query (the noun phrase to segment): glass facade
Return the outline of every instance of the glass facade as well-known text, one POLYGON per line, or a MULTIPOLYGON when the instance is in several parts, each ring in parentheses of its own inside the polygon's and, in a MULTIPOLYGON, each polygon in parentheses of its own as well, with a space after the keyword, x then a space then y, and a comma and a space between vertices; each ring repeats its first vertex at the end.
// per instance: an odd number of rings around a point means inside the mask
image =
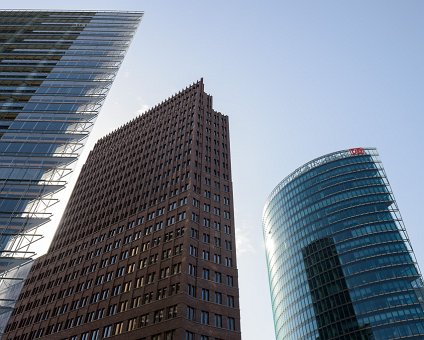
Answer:
POLYGON ((64 177, 70 173, 72 163, 77 160, 78 156, 117 72, 132 38, 141 19, 142 13, 135 12, 95 11, 17 11, 0 11, 0 186, 0 312, 8 312, 15 301, 13 285, 22 279, 26 272, 19 273, 20 268, 31 260, 35 254, 32 244, 43 237, 37 231, 38 227, 48 222, 51 215, 50 207, 56 202, 55 194, 65 187, 64 177))
POLYGON ((424 338, 424 315, 423 282, 401 217, 388 181, 376 150, 371 148, 356 148, 329 154, 314 160, 300 167, 280 183, 271 194, 264 208, 263 225, 275 328, 277 339, 415 339, 424 338))

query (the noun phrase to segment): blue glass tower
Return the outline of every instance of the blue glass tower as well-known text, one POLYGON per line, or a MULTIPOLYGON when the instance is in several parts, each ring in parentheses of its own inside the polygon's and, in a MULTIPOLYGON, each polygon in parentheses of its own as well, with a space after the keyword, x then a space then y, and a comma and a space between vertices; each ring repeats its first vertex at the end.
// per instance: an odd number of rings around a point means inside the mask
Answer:
POLYGON ((358 148, 332 153, 316 159, 300 167, 287 177, 274 189, 266 203, 263 215, 264 235, 276 335, 278 340, 287 339, 413 339, 424 338, 424 315, 423 282, 401 217, 383 167, 374 148, 358 148))
POLYGON ((134 12, 96 11, 0 11, 0 208, 0 313, 11 311, 18 291, 15 284, 24 278, 30 261, 34 257, 36 249, 32 244, 42 238, 37 228, 50 220, 52 205, 57 201, 56 193, 65 187, 64 177, 72 170, 71 164, 75 162, 104 101, 142 16, 142 13, 134 12))

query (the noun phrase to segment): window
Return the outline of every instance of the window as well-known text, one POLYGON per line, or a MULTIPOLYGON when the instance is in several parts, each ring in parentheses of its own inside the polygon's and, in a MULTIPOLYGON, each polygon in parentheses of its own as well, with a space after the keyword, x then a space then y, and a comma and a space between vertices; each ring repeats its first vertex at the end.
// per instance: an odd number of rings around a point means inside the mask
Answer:
POLYGON ((145 314, 140 316, 140 327, 144 327, 148 325, 149 321, 149 314, 145 314))
POLYGON ((215 314, 215 327, 223 328, 222 327, 222 315, 218 314, 215 314))
POLYGON ((106 338, 111 336, 112 332, 112 325, 108 325, 104 327, 103 330, 103 337, 106 338))
POLYGON ((148 303, 151 301, 152 301, 153 297, 153 292, 147 292, 149 293, 145 293, 143 297, 143 304, 148 303))
POLYGON ((205 233, 203 233, 203 242, 205 243, 209 243, 210 241, 210 235, 205 233))
POLYGON ((202 273, 203 279, 208 280, 210 279, 210 270, 206 268, 203 268, 203 272, 202 273))
POLYGON ((204 324, 208 325, 209 323, 209 313, 206 311, 201 311, 201 323, 204 324))
POLYGON ((188 274, 192 276, 196 276, 196 266, 195 266, 191 264, 189 264, 188 270, 188 274))
POLYGON ((161 310, 158 310, 154 312, 153 323, 157 323, 162 321, 163 320, 163 316, 164 312, 163 309, 159 309, 161 310))
POLYGON ((232 243, 231 241, 225 240, 225 246, 226 250, 231 251, 232 249, 232 243))
POLYGON ((173 318, 177 317, 177 305, 175 305, 167 307, 167 318, 170 319, 168 318, 173 318))
POLYGON ((113 272, 112 271, 107 273, 106 272, 106 276, 105 281, 107 282, 111 280, 113 276, 113 272))
POLYGON ((124 287, 123 292, 127 292, 130 291, 131 287, 131 283, 133 282, 129 281, 124 283, 124 287))
POLYGON ((227 285, 232 287, 233 285, 233 276, 229 275, 227 275, 227 285))
POLYGON ((164 340, 174 340, 175 338, 175 330, 172 330, 165 332, 164 336, 165 334, 164 340))
POLYGON ((230 307, 235 307, 235 303, 234 296, 228 295, 227 298, 227 305, 230 307))
POLYGON ((186 331, 186 336, 185 340, 195 340, 194 333, 190 332, 191 331, 186 331))
POLYGON ((124 300, 126 301, 121 301, 119 304, 119 312, 123 312, 127 310, 128 310, 128 300, 124 300))
POLYGON ((95 293, 91 296, 90 303, 94 303, 99 301, 100 299, 100 292, 96 292, 98 293, 95 293))
POLYGON ((133 256, 137 254, 138 252, 138 247, 134 247, 130 249, 130 256, 133 256))
POLYGON ((183 249, 183 245, 181 244, 177 245, 174 248, 174 255, 178 255, 182 253, 183 249))
POLYGON ((112 296, 115 296, 120 294, 121 292, 121 285, 117 285, 113 287, 112 290, 112 296))
POLYGON ((131 308, 136 308, 140 306, 141 304, 141 296, 137 296, 132 299, 131 308))
POLYGON ((188 284, 188 294, 193 297, 196 297, 196 287, 194 285, 188 284))
POLYGON ((91 338, 89 339, 93 340, 97 340, 99 337, 99 331, 100 330, 97 329, 93 330, 91 334, 91 338))
POLYGON ((195 320, 195 309, 191 307, 188 306, 187 309, 187 319, 190 320, 195 320))
POLYGON ((209 301, 209 290, 204 288, 202 288, 201 295, 202 300, 207 301, 209 301))
POLYGON ((104 280, 104 275, 99 275, 101 276, 96 277, 95 284, 96 285, 102 284, 104 280))
POLYGON ((235 319, 231 317, 228 317, 228 329, 234 331, 235 329, 235 319))
POLYGON ((199 222, 199 215, 193 212, 192 215, 192 221, 197 222, 199 222))
POLYGON ((165 249, 167 250, 163 250, 162 255, 162 259, 166 259, 170 257, 171 255, 171 249, 165 249))
POLYGON ((109 316, 113 315, 117 313, 117 304, 112 304, 114 305, 110 305, 108 308, 108 316, 109 316))
POLYGON ((147 284, 149 284, 153 282, 154 282, 155 278, 155 276, 156 272, 152 272, 154 273, 149 273, 147 276, 147 284))
POLYGON ((194 245, 190 245, 189 248, 189 254, 193 256, 197 256, 198 252, 197 247, 193 246, 194 245))
POLYGON ((203 250, 202 253, 202 259, 205 260, 210 260, 210 252, 205 250, 203 250))
POLYGON ((166 223, 167 226, 171 225, 175 223, 175 216, 170 216, 172 217, 167 218, 166 223))
POLYGON ((199 239, 197 238, 199 238, 199 234, 197 229, 193 228, 191 228, 191 232, 190 236, 193 238, 199 239))
POLYGON ((173 239, 173 232, 171 231, 172 232, 165 233, 164 238, 164 242, 167 242, 173 239))
POLYGON ((144 283, 144 276, 140 276, 142 277, 138 277, 135 281, 135 288, 138 288, 143 287, 144 283))
POLYGON ((127 331, 131 331, 136 329, 137 325, 136 320, 138 319, 136 318, 132 318, 128 320, 127 331))
POLYGON ((181 221, 185 219, 186 219, 186 212, 180 212, 182 213, 178 213, 177 217, 177 221, 181 221))
POLYGON ((162 268, 160 271, 160 279, 162 279, 168 277, 170 272, 170 268, 168 267, 164 267, 166 268, 162 268))
POLYGON ((218 292, 215 292, 215 303, 220 304, 222 304, 222 293, 218 292))
POLYGON ((142 243, 141 247, 142 251, 145 251, 149 249, 150 245, 150 241, 146 241, 148 242, 142 243))
POLYGON ((120 260, 123 260, 128 258, 129 256, 129 251, 127 250, 122 252, 121 252, 120 256, 120 260))
POLYGON ((155 223, 155 227, 154 230, 157 231, 163 229, 164 223, 163 221, 159 221, 155 223))
POLYGON ((127 268, 127 272, 128 274, 134 272, 135 267, 135 263, 131 263, 133 264, 129 264, 127 268))
POLYGON ((96 311, 96 319, 100 319, 103 318, 105 309, 103 308, 99 309, 96 311))
POLYGON ((82 324, 83 320, 83 316, 81 315, 77 317, 76 317, 74 322, 74 326, 78 326, 82 324))
POLYGON ((175 274, 177 274, 181 272, 181 263, 176 263, 178 264, 174 264, 172 267, 172 272, 173 276, 175 274))
POLYGON ((118 335, 122 333, 123 331, 123 322, 119 322, 115 324, 114 327, 113 335, 118 335))
POLYGON ((180 283, 178 282, 179 283, 171 284, 170 287, 170 292, 169 294, 170 296, 175 294, 179 293, 180 287, 180 283))

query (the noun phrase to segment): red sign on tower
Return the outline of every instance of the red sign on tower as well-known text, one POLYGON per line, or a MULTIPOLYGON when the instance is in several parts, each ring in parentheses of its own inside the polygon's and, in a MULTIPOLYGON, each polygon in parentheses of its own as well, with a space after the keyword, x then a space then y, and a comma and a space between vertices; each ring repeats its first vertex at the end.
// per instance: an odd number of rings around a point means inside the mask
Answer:
POLYGON ((349 149, 349 151, 352 156, 359 155, 364 155, 365 153, 365 152, 364 148, 351 148, 353 149, 349 149))

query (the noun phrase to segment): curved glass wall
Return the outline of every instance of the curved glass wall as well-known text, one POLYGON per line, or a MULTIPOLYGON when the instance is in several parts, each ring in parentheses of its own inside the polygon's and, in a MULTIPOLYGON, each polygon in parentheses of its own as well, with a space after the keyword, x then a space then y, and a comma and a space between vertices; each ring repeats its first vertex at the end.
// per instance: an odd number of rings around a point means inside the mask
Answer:
POLYGON ((280 183, 271 194, 265 206, 263 216, 263 226, 275 327, 277 339, 399 339, 424 337, 424 316, 423 283, 404 225, 376 149, 357 148, 333 153, 314 160, 299 168, 280 183))

